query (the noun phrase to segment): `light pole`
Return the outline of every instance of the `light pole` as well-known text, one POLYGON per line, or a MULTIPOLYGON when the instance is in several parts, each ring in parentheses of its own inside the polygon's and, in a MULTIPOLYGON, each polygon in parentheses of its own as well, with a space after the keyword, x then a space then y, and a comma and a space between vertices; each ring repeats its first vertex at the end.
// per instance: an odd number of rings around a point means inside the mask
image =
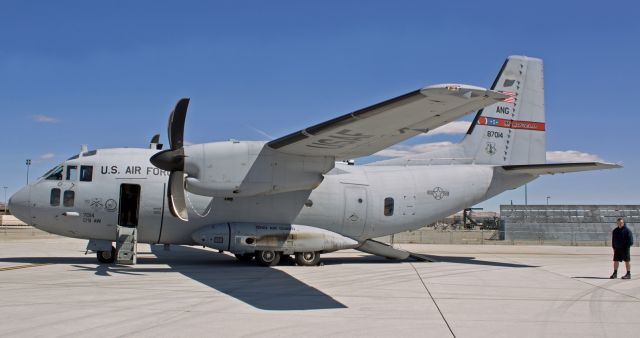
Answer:
POLYGON ((7 189, 8 187, 6 186, 1 187, 4 189, 4 214, 7 215, 7 189))
POLYGON ((548 207, 549 203, 550 196, 546 196, 546 204, 548 207))
POLYGON ((26 182, 28 186, 29 183, 29 168, 31 164, 31 159, 26 159, 27 173, 27 178, 26 182))

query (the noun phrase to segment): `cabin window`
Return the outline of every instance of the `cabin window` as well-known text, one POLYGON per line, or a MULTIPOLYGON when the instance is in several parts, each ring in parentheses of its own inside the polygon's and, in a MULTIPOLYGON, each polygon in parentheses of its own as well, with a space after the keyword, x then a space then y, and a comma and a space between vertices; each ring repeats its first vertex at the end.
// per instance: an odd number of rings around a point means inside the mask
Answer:
POLYGON ((394 212, 394 199, 390 197, 386 197, 384 201, 384 215, 387 216, 392 216, 394 212))
POLYGON ((67 190, 64 192, 63 199, 63 203, 64 207, 72 207, 74 206, 75 192, 71 190, 67 190))
POLYGON ((78 173, 77 166, 75 165, 68 165, 67 168, 66 176, 66 180, 72 181, 76 181, 78 177, 78 173))
POLYGON ((63 167, 61 166, 59 166, 54 168, 45 174, 45 180, 62 180, 63 172, 63 167))
POLYGON ((89 166, 83 165, 81 166, 80 175, 80 181, 91 182, 92 180, 92 178, 93 166, 89 166))
POLYGON ((50 201, 50 205, 53 206, 59 206, 60 204, 61 190, 58 188, 54 188, 52 189, 51 190, 50 201))

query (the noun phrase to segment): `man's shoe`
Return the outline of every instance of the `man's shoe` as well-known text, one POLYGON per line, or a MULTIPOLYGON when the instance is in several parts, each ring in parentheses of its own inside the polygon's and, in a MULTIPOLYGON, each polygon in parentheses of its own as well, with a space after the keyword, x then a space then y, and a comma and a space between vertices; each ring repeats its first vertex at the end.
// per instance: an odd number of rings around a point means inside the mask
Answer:
POLYGON ((620 278, 623 279, 630 279, 631 277, 631 276, 629 272, 622 277, 620 278))
POLYGON ((608 278, 612 279, 616 279, 617 277, 617 273, 615 272, 608 278))

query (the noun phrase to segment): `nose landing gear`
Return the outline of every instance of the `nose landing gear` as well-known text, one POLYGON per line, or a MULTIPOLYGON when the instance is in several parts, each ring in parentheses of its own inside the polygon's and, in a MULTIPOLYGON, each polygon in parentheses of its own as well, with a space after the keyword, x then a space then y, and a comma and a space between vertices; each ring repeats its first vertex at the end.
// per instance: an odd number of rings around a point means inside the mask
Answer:
POLYGON ((112 246, 110 251, 97 251, 97 258, 100 263, 105 264, 110 264, 115 262, 116 256, 116 249, 112 246))

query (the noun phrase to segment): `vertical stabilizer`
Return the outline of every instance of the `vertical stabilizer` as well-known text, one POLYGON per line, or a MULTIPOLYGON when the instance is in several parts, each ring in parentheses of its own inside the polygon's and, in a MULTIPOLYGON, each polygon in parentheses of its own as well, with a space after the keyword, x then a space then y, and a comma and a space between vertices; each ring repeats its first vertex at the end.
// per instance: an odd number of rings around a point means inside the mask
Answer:
POLYGON ((489 106, 478 112, 462 143, 466 155, 472 158, 474 163, 504 165, 546 163, 545 132, 545 119, 543 73, 543 65, 542 60, 523 56, 509 56, 503 65, 491 88, 510 96, 503 101, 489 106))

